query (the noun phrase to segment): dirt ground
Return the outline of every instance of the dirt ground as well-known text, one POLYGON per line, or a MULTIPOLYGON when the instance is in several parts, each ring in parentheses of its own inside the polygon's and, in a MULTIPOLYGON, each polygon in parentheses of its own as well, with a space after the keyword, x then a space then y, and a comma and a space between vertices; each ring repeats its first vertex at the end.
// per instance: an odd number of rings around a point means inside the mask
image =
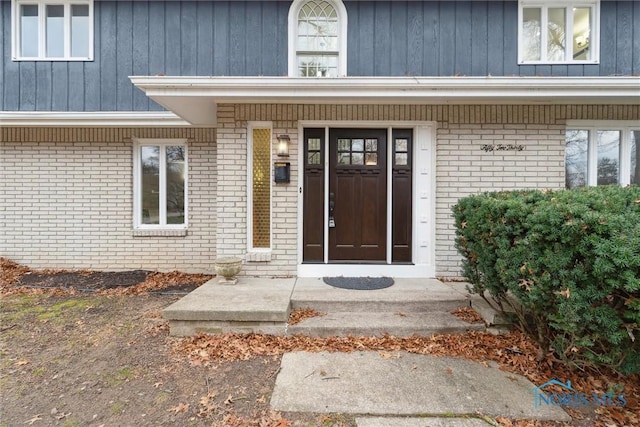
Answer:
POLYGON ((179 298, 171 295, 118 296, 87 294, 57 296, 45 293, 2 296, 0 322, 0 426, 32 425, 37 426, 217 426, 250 425, 263 426, 311 425, 316 426, 353 425, 348 417, 316 415, 276 414, 269 411, 269 400, 280 362, 280 356, 256 357, 246 361, 234 361, 215 366, 195 366, 171 351, 176 339, 168 337, 167 324, 160 318, 160 311, 179 298))
MULTIPOLYGON (((568 410, 574 421, 567 426, 640 426, 640 376, 627 376, 595 369, 570 372, 550 355, 544 362, 536 362, 537 349, 532 341, 519 332, 497 336, 480 332, 429 337, 345 337, 321 339, 301 336, 289 337, 231 334, 178 339, 168 336, 168 325, 161 317, 161 311, 191 289, 209 280, 212 276, 146 272, 102 273, 83 271, 34 271, 0 257, 0 427, 32 426, 251 426, 268 427, 303 426, 355 426, 354 417, 342 414, 316 414, 276 413, 270 410, 269 402, 283 353, 289 351, 352 351, 366 349, 382 352, 403 351, 440 356, 463 357, 485 363, 490 360, 500 363, 501 369, 525 375, 535 383, 541 384, 559 373, 580 389, 602 393, 615 388, 626 393, 628 404, 623 408, 591 409, 586 411, 568 410)), ((556 426, 560 424, 498 418, 497 423, 506 426, 556 426)), ((324 314, 309 310, 302 310, 292 314, 291 322, 324 314)), ((478 321, 477 312, 463 310, 454 314, 470 322, 478 321)))

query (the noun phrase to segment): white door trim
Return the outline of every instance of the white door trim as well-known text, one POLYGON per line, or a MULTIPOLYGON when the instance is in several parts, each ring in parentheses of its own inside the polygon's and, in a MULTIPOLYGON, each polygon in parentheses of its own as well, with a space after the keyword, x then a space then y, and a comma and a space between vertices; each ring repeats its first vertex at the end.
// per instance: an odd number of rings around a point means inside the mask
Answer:
MULTIPOLYGON (((298 180, 299 184, 298 199, 298 260, 297 273, 299 277, 348 276, 431 277, 435 277, 435 174, 436 122, 414 121, 318 121, 300 120, 298 124, 298 180), (387 264, 352 264, 328 263, 328 225, 326 221, 324 227, 325 245, 324 264, 302 264, 303 245, 304 161, 304 128, 325 128, 325 180, 324 209, 328 212, 328 146, 329 142, 328 135, 330 128, 368 128, 387 129, 388 168, 392 166, 392 128, 413 128, 413 157, 412 245, 412 265, 390 264, 391 226, 391 206, 388 202, 387 233, 388 241, 387 264)), ((392 195, 392 187, 388 180, 388 201, 392 195)))

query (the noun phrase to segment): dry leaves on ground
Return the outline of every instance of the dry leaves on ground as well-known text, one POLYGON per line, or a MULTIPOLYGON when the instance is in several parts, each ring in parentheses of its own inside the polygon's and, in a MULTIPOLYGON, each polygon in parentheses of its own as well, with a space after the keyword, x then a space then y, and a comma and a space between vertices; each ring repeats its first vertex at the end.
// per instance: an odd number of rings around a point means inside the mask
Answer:
POLYGON ((20 279, 23 275, 28 273, 31 271, 29 268, 16 263, 6 258, 0 257, 0 290, 8 287, 20 279))
POLYGON ((305 308, 298 308, 293 310, 290 314, 288 322, 289 325, 294 325, 299 323, 306 319, 316 317, 326 316, 326 313, 317 311, 311 308, 305 308))
POLYGON ((459 307, 450 313, 455 316, 468 323, 482 323, 483 319, 473 308, 467 306, 459 307))
MULTIPOLYGON (((607 393, 613 386, 622 386, 627 400, 627 406, 618 408, 610 407, 597 408, 598 423, 605 425, 640 425, 640 375, 625 376, 609 371, 590 369, 572 372, 550 356, 541 363, 536 362, 537 346, 523 334, 517 331, 502 335, 494 335, 483 332, 472 332, 456 335, 446 335, 399 337, 387 335, 380 337, 340 337, 318 338, 306 336, 276 336, 253 334, 227 334, 211 336, 203 335, 177 340, 174 345, 174 352, 186 356, 193 365, 215 365, 234 360, 247 360, 256 356, 274 356, 293 351, 319 352, 324 351, 334 352, 371 351, 406 351, 410 353, 460 357, 485 363, 489 361, 498 362, 503 370, 521 374, 536 384, 542 384, 553 378, 571 381, 575 389, 590 393, 607 393)), ((577 420, 584 416, 580 411, 568 409, 569 414, 577 420)), ((511 421, 513 426, 536 425, 511 421)))

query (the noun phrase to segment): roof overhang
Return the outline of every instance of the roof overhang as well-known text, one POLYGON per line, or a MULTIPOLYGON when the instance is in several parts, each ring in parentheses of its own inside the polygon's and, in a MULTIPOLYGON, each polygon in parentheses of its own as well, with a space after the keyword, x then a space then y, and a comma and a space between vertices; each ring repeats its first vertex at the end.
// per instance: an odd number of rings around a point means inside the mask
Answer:
POLYGON ((129 79, 153 100, 194 125, 215 125, 216 105, 224 103, 245 104, 487 104, 640 104, 640 77, 374 77, 306 78, 280 77, 181 77, 159 76, 134 76, 129 79))
POLYGON ((34 111, 2 111, 0 115, 0 127, 191 127, 191 123, 169 111, 145 112, 56 112, 34 111))

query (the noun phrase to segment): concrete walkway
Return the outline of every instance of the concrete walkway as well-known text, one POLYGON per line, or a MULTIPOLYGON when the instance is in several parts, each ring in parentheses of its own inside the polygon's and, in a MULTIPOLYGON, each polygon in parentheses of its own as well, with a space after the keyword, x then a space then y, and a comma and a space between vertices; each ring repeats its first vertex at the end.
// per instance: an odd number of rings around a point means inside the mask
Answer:
POLYGON ((500 416, 523 419, 570 421, 570 417, 558 407, 547 406, 535 408, 533 390, 536 386, 524 377, 471 361, 461 359, 412 354, 404 352, 390 353, 367 352, 347 353, 317 353, 296 352, 284 354, 271 401, 272 408, 279 411, 362 414, 368 416, 359 418, 358 426, 437 426, 441 425, 478 426, 483 425, 483 416, 494 417, 500 416), (388 417, 404 417, 397 420, 388 417), (443 420, 437 417, 448 417, 443 420))

